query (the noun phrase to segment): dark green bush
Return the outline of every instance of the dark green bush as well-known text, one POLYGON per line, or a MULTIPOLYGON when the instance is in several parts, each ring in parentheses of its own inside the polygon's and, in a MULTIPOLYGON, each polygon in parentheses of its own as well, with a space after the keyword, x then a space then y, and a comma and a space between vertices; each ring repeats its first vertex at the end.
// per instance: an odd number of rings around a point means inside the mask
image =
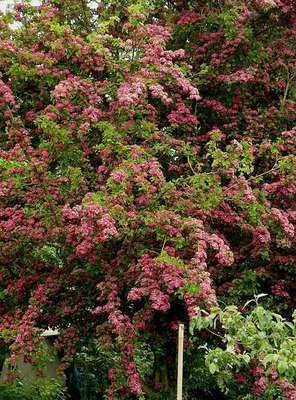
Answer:
POLYGON ((3 400, 65 400, 66 398, 65 390, 62 385, 61 382, 55 379, 46 379, 40 378, 32 382, 24 382, 18 381, 14 383, 10 384, 4 384, 4 383, 0 385, 0 399, 3 400))

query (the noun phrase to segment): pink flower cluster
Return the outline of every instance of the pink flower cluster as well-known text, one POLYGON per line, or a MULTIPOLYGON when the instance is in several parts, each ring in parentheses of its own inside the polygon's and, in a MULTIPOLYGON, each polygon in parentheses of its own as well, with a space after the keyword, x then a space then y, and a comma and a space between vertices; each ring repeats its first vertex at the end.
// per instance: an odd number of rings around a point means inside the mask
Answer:
POLYGON ((121 183, 124 179, 126 176, 124 172, 120 170, 117 170, 113 171, 110 175, 113 180, 117 183, 121 183))
POLYGON ((177 22, 178 25, 187 25, 195 23, 201 20, 201 16, 195 11, 187 10, 189 11, 184 11, 180 16, 177 22))
POLYGON ((258 255, 263 250, 268 248, 270 244, 271 240, 271 236, 269 231, 268 230, 265 226, 258 226, 253 229, 252 230, 253 239, 251 244, 253 247, 252 254, 254 255, 258 255))
POLYGON ((164 88, 159 84, 154 84, 149 87, 152 96, 159 99, 164 103, 162 104, 168 105, 172 103, 173 101, 168 95, 168 93, 164 91, 164 88))
POLYGON ((287 400, 296 400, 296 386, 288 382, 288 380, 284 379, 282 380, 278 380, 277 383, 277 387, 278 385, 281 389, 284 396, 287 400))
POLYGON ((201 104, 204 104, 209 107, 214 111, 218 113, 226 114, 228 110, 227 109, 222 103, 217 100, 213 99, 204 99, 201 104))
POLYGON ((196 261, 200 260, 199 262, 203 268, 205 267, 206 253, 207 248, 209 247, 216 251, 215 257, 221 265, 230 266, 234 261, 233 254, 227 242, 216 234, 205 231, 203 224, 201 221, 193 218, 189 218, 184 224, 184 228, 190 232, 189 234, 193 243, 194 241, 197 248, 197 252, 195 256, 196 261))
POLYGON ((171 111, 169 115, 168 116, 168 121, 173 125, 183 126, 183 125, 191 127, 196 125, 198 121, 197 117, 187 108, 183 102, 179 101, 176 105, 176 106, 175 110, 171 111))
POLYGON ((258 396, 258 397, 264 394, 267 388, 267 383, 265 378, 261 376, 259 379, 255 380, 253 392, 256 395, 254 396, 258 396))
POLYGON ((286 212, 282 210, 276 208, 272 208, 271 211, 274 222, 275 221, 279 224, 285 234, 289 240, 293 240, 295 233, 295 229, 293 225, 289 220, 286 212))
POLYGON ((161 262, 159 262, 154 258, 147 254, 145 254, 140 259, 138 265, 140 272, 138 280, 137 287, 131 289, 128 295, 128 299, 132 301, 138 301, 145 297, 148 298, 152 309, 163 312, 169 311, 170 305, 170 297, 182 284, 183 280, 182 275, 182 271, 173 265, 171 265, 161 262))
POLYGON ((144 29, 144 33, 148 35, 148 39, 156 43, 159 43, 168 41, 171 37, 171 33, 169 29, 159 24, 148 24, 144 29))
POLYGON ((198 101, 202 98, 201 97, 199 93, 199 90, 187 79, 185 77, 181 72, 181 71, 176 69, 171 72, 171 74, 176 83, 180 89, 190 100, 194 100, 198 101))
POLYGON ((128 107, 132 105, 136 105, 142 101, 146 96, 147 92, 146 87, 143 81, 140 77, 136 77, 130 82, 126 82, 122 84, 121 85, 118 90, 117 94, 118 100, 120 105, 128 107))
POLYGON ((0 209, 0 237, 2 240, 6 240, 11 239, 14 233, 17 233, 19 227, 20 228, 21 227, 24 219, 24 214, 22 210, 17 207, 8 207, 6 208, 0 209))
POLYGON ((59 102, 68 101, 73 97, 78 94, 83 95, 88 101, 90 105, 95 106, 101 104, 101 98, 97 91, 96 86, 89 82, 76 76, 71 75, 65 80, 61 81, 56 85, 51 94, 54 99, 59 102))
POLYGON ((63 209, 63 217, 65 222, 66 242, 72 245, 76 248, 76 256, 79 258, 86 258, 90 260, 90 262, 95 262, 97 255, 96 250, 100 244, 102 244, 112 238, 116 238, 118 236, 118 232, 115 226, 115 221, 107 214, 106 210, 97 204, 91 203, 84 206, 75 206, 72 208, 66 205, 63 209))
POLYGON ((227 83, 251 83, 255 81, 254 77, 251 73, 244 69, 240 69, 235 72, 228 75, 222 74, 220 74, 218 78, 220 82, 227 83))
POLYGON ((16 104, 15 98, 12 92, 12 91, 7 84, 5 84, 0 78, 0 106, 4 105, 8 105, 13 106, 16 104))
POLYGON ((274 295, 284 298, 288 298, 290 297, 288 291, 287 293, 285 282, 276 282, 273 286, 272 284, 271 290, 274 295))
POLYGON ((18 332, 13 344, 12 353, 10 361, 15 363, 17 354, 24 354, 23 352, 25 351, 25 355, 34 352, 35 349, 40 337, 40 331, 35 325, 38 317, 40 313, 37 306, 33 305, 29 305, 18 324, 18 332))

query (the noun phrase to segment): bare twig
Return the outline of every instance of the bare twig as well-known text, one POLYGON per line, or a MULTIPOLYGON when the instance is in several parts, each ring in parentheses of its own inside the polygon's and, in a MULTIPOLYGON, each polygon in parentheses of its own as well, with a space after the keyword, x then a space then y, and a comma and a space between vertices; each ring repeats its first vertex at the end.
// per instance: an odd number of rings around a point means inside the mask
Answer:
POLYGON ((287 67, 287 81, 285 89, 284 95, 281 101, 281 111, 283 111, 287 98, 291 83, 294 79, 296 75, 295 73, 291 74, 290 73, 287 67))
POLYGON ((187 156, 187 161, 189 166, 191 170, 194 175, 197 173, 194 169, 191 163, 189 156, 187 156))

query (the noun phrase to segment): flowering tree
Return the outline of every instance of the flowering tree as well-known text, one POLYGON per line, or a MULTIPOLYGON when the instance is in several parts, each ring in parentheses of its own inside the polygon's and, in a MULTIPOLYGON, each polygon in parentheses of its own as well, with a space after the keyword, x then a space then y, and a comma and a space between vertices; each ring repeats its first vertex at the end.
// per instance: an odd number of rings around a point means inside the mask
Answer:
MULTIPOLYGON (((245 280, 246 286, 272 293, 275 307, 278 298, 284 298, 287 306, 292 306, 294 288, 292 279, 295 244, 295 104, 293 100, 295 71, 295 5, 293 1, 237 2, 183 2, 101 2, 97 9, 89 8, 87 2, 64 2, 53 0, 36 7, 22 3, 0 18, 0 52, 0 175, 0 329, 3 347, 9 346, 11 363, 19 353, 25 352, 28 361, 36 362, 40 332, 49 326, 60 329, 57 347, 64 351, 65 364, 91 340, 96 339, 103 348, 118 352, 114 367, 109 370, 109 397, 139 395, 148 390, 138 362, 139 349, 149 346, 159 364, 174 363, 172 351, 177 323, 191 319, 200 307, 209 309, 217 304, 217 294, 239 303, 235 290, 245 280), (162 356, 155 356, 159 345, 162 356)), ((161 389, 167 378, 163 377, 157 384, 161 389)))
POLYGON ((216 8, 206 2, 197 14, 197 7, 183 12, 177 21, 176 38, 178 45, 184 46, 190 55, 196 81, 203 98, 198 104, 199 134, 196 138, 203 160, 192 159, 193 168, 199 172, 206 168, 206 172, 211 172, 209 193, 217 202, 210 206, 206 217, 228 240, 235 255, 235 268, 226 274, 218 268, 214 273, 220 285, 220 293, 233 288, 241 274, 253 272, 261 289, 284 299, 292 306, 295 287, 293 266, 295 260, 295 102, 295 4, 291 1, 254 1, 249 4, 242 2, 227 2, 223 8, 216 8))

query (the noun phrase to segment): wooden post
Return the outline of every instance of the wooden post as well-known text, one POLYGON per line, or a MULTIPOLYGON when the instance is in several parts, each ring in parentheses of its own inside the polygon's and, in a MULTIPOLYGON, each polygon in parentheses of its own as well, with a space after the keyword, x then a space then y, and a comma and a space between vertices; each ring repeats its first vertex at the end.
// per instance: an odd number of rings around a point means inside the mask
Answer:
POLYGON ((183 379, 183 354, 184 334, 184 324, 179 324, 178 337, 178 361, 177 382, 177 400, 182 400, 183 379))

